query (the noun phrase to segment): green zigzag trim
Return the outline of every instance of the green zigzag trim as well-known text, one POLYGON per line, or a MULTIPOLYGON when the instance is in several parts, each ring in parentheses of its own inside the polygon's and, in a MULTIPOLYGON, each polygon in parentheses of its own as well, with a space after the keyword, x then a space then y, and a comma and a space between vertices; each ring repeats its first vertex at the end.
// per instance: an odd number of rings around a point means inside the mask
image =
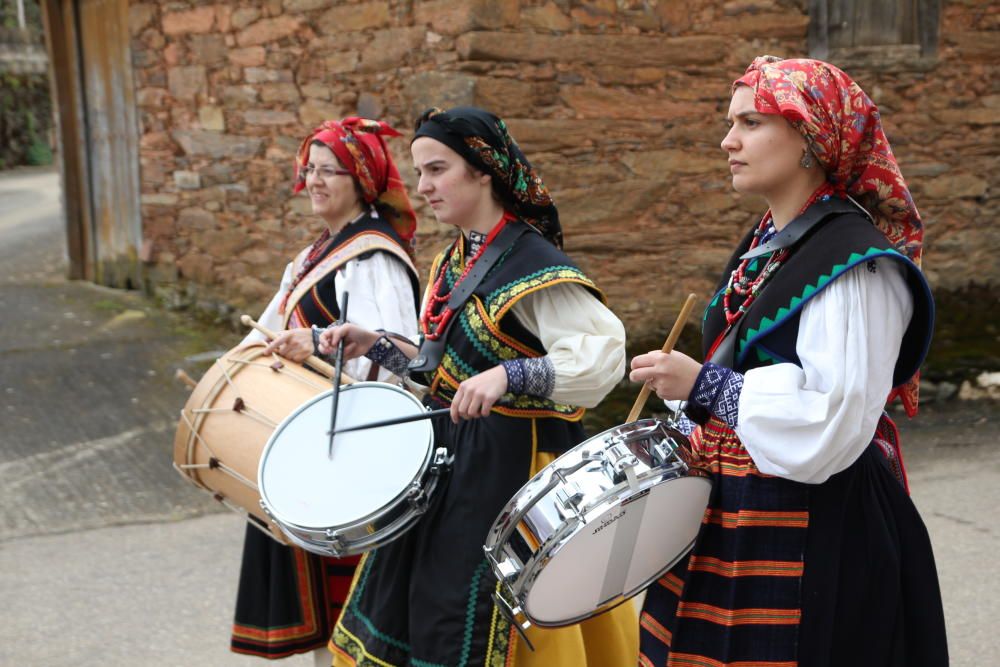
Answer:
MULTIPOLYGON (((460 317, 462 327, 466 334, 468 339, 476 350, 492 363, 497 366, 503 361, 484 346, 472 330, 464 311, 460 317)), ((475 308, 475 303, 466 304, 466 308, 475 308)))
POLYGON ((466 362, 460 358, 455 349, 450 345, 446 345, 446 355, 452 359, 458 367, 462 369, 468 376, 472 376, 476 374, 475 369, 466 362))
POLYGON ((487 562, 483 560, 476 569, 473 575, 470 585, 466 617, 466 625, 463 635, 463 642, 458 667, 465 667, 468 663, 475 623, 475 613, 478 596, 478 592, 479 582, 483 574, 488 568, 487 562))
POLYGON ((519 284, 531 280, 549 273, 555 274, 564 271, 571 272, 586 280, 586 276, 578 268, 567 265, 556 265, 547 267, 530 274, 525 275, 498 288, 489 293, 486 298, 487 304, 492 308, 494 300, 498 294, 519 284))
MULTIPOLYGON (((874 256, 880 256, 888 254, 902 255, 893 249, 885 249, 870 247, 863 253, 851 253, 845 262, 832 266, 828 274, 821 274, 817 279, 815 284, 806 284, 800 296, 792 298, 787 306, 780 307, 772 318, 765 317, 761 319, 759 329, 748 329, 740 340, 739 354, 742 354, 748 342, 754 338, 761 332, 771 329, 776 323, 781 321, 803 302, 811 297, 834 279, 850 268, 874 256)), ((761 352, 758 347, 758 356, 762 361, 770 359, 776 362, 778 361, 769 355, 761 356, 761 352)))
POLYGON ((354 614, 365 626, 368 631, 377 638, 384 642, 401 650, 408 652, 411 650, 409 645, 399 640, 393 638, 383 633, 377 629, 372 621, 359 610, 358 602, 365 588, 368 576, 371 570, 376 555, 374 551, 368 554, 366 558, 364 571, 354 593, 351 597, 351 610, 354 614))

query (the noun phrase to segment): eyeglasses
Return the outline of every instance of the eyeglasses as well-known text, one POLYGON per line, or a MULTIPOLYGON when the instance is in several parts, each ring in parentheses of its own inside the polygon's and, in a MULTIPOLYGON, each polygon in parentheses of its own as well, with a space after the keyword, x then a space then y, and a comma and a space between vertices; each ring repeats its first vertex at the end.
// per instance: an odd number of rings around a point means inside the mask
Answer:
POLYGON ((352 174, 349 170, 339 167, 325 166, 317 167, 311 164, 307 164, 304 171, 306 176, 315 174, 324 179, 329 179, 339 175, 344 175, 351 176, 352 174))

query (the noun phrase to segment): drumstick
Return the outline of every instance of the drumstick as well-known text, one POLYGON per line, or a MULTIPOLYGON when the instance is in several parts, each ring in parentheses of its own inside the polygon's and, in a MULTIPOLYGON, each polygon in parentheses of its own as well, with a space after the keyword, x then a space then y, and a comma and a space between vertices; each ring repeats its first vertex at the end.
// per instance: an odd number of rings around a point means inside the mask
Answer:
MULTIPOLYGON (((335 376, 335 371, 332 366, 314 355, 310 355, 303 363, 331 378, 335 376)), ((243 314, 240 319, 243 324, 252 328, 267 336, 269 340, 273 340, 279 335, 255 321, 249 315, 243 314)), ((354 384, 356 380, 341 372, 340 377, 341 384, 354 384)))
MULTIPOLYGON (((688 296, 663 346, 661 351, 665 353, 671 352, 694 306, 696 295, 691 292, 688 296)), ((643 409, 648 398, 651 388, 648 380, 643 386, 627 418, 626 423, 637 421, 639 415, 643 409)))
POLYGON ((417 421, 450 414, 450 408, 442 408, 406 416, 377 421, 343 428, 333 431, 333 435, 360 430, 389 426, 417 421))
POLYGON ((175 379, 179 380, 189 387, 190 389, 194 389, 197 385, 197 382, 192 378, 182 369, 178 368, 175 372, 175 379))
MULTIPOLYGON (((328 450, 328 457, 332 460, 333 452, 333 445, 335 430, 340 387, 339 383, 334 382, 331 399, 331 411, 329 435, 328 450)), ((342 368, 345 343, 345 339, 343 337, 338 343, 335 360, 335 368, 334 377, 339 376, 342 368)), ((342 294, 342 303, 339 321, 342 323, 347 323, 347 313, 349 293, 345 290, 342 294)))

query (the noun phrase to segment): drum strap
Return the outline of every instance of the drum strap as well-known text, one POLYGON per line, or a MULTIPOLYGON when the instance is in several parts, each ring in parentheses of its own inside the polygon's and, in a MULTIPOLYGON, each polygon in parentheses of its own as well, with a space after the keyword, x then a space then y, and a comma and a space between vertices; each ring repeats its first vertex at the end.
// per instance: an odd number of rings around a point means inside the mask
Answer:
MULTIPOLYGON (((448 309, 458 312, 483 280, 494 265, 522 235, 532 230, 525 224, 519 222, 506 225, 484 251, 482 255, 462 281, 454 288, 447 305, 448 309)), ((433 372, 443 359, 449 328, 456 318, 452 318, 440 336, 433 340, 423 339, 417 354, 409 363, 408 368, 409 372, 433 372)))
MULTIPOLYGON (((750 259, 793 246, 805 237, 810 231, 829 219, 843 215, 860 213, 870 218, 867 212, 853 201, 847 201, 837 198, 831 198, 809 207, 806 212, 792 220, 768 242, 740 256, 741 260, 750 259)), ((731 325, 725 329, 713 346, 707 360, 727 368, 733 368, 736 360, 736 345, 738 325, 731 325)))

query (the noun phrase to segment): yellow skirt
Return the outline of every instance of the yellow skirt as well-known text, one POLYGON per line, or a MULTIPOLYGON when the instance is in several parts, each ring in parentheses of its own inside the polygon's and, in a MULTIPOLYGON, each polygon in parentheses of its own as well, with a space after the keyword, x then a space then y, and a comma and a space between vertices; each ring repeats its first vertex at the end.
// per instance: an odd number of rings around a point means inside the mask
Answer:
MULTIPOLYGON (((535 648, 533 652, 515 635, 514 663, 510 667, 632 667, 637 664, 639 639, 638 610, 633 601, 629 600, 610 611, 577 624, 560 628, 546 628, 532 627, 525 633, 535 648)), ((539 451, 535 457, 532 475, 557 458, 555 454, 539 451)))
MULTIPOLYGON (((507 655, 513 658, 502 667, 633 667, 638 663, 639 641, 638 608, 634 600, 629 600, 612 610, 577 624, 560 628, 532 627, 525 631, 535 650, 529 649, 516 633, 512 633, 513 652, 507 655)), ((556 454, 537 451, 531 473, 532 476, 555 459, 556 454)), ((355 667, 355 662, 341 652, 335 650, 331 642, 330 648, 334 651, 332 667, 355 667)))

